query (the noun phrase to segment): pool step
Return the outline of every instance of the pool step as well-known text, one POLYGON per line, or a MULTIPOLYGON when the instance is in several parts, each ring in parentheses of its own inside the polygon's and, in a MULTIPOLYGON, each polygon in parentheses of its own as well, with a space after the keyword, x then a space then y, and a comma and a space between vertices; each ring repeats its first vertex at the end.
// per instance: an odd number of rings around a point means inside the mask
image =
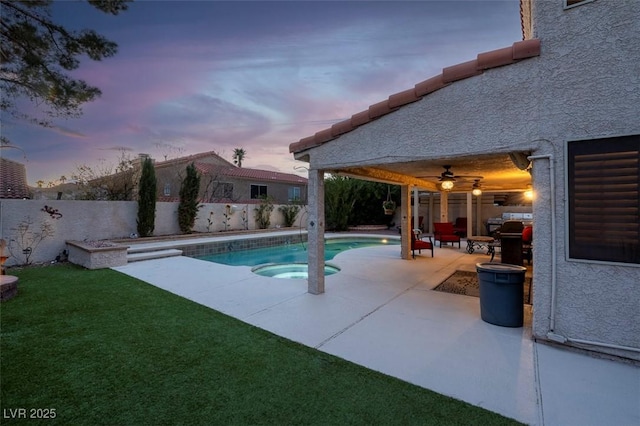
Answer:
POLYGON ((157 259, 182 255, 182 250, 174 249, 162 249, 158 250, 150 249, 144 251, 135 249, 133 250, 129 249, 127 255, 127 261, 130 262, 140 261, 153 259, 157 259))

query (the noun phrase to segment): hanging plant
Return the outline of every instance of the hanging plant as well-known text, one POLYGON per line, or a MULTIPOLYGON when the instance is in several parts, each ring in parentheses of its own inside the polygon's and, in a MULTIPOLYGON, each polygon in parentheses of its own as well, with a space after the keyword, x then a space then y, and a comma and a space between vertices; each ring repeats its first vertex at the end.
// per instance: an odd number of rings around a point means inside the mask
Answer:
POLYGON ((395 202, 393 201, 389 200, 383 202, 383 208, 385 212, 385 214, 390 215, 394 213, 396 206, 395 202))
POLYGON ((395 212, 396 204, 392 199, 391 201, 391 196, 390 187, 388 187, 388 189, 387 200, 383 201, 383 202, 382 206, 386 215, 391 215, 395 212))

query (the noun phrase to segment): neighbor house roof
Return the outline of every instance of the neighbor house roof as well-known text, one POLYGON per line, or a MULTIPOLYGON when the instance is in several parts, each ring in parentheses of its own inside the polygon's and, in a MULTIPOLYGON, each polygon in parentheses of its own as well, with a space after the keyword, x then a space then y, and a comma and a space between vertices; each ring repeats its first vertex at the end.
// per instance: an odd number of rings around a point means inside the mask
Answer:
POLYGON ((273 171, 238 167, 234 165, 218 155, 215 151, 206 152, 155 163, 155 168, 164 167, 170 167, 178 164, 193 163, 200 172, 204 174, 225 176, 234 178, 264 181, 285 182, 290 183, 307 184, 307 179, 298 175, 273 171), (212 163, 197 160, 205 160, 207 159, 216 160, 212 163))
POLYGON ((290 183, 302 184, 306 185, 308 181, 306 178, 292 174, 272 171, 248 168, 242 168, 233 166, 229 167, 223 167, 211 164, 201 163, 196 162, 195 165, 197 170, 204 174, 224 176, 242 179, 261 181, 268 181, 290 183))
POLYGON ((442 69, 442 73, 416 84, 413 88, 391 95, 388 99, 372 105, 366 110, 353 115, 348 119, 334 124, 329 128, 318 132, 311 136, 301 139, 297 142, 290 144, 289 151, 294 154, 321 145, 376 119, 395 111, 406 105, 420 100, 424 97, 457 81, 480 75, 486 70, 512 64, 522 60, 540 55, 540 39, 535 39, 514 42, 512 46, 478 54, 476 59, 442 69))
POLYGON ((185 163, 196 162, 203 159, 208 158, 214 158, 218 161, 227 165, 234 168, 233 164, 221 157, 217 152, 213 151, 206 152, 200 153, 165 161, 154 163, 155 167, 171 166, 180 163, 185 163))
POLYGON ((18 199, 29 198, 29 189, 26 177, 26 169, 24 164, 3 158, 1 158, 0 167, 0 198, 11 199, 18 199))

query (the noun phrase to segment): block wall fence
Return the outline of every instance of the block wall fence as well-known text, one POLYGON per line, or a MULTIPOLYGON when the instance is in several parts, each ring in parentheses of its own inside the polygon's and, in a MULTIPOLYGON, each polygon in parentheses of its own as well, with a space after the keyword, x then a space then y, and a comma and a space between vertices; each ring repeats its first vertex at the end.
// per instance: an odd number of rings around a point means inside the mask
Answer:
MULTIPOLYGON (((5 254, 10 256, 4 265, 9 266, 24 264, 26 255, 22 250, 31 250, 30 262, 35 264, 52 261, 65 250, 67 240, 90 241, 117 239, 127 239, 137 232, 137 219, 138 205, 136 201, 89 201, 67 200, 16 200, 2 199, 0 203, 0 238, 5 240, 8 246, 5 254), (51 230, 51 235, 38 242, 37 237, 45 225, 51 230), (26 231, 24 224, 28 224, 26 231)), ((210 233, 214 234, 226 231, 253 230, 257 229, 254 210, 260 205, 256 204, 233 204, 232 213, 227 219, 224 215, 227 211, 227 204, 207 203, 200 208, 194 227, 194 234, 210 233)), ((179 203, 157 202, 156 207, 155 229, 152 236, 180 235, 177 212, 179 203)), ((273 205, 270 228, 274 229, 284 227, 284 218, 279 209, 280 205, 273 205)), ((302 206, 293 226, 300 227, 300 223, 306 224, 306 206, 302 206)))

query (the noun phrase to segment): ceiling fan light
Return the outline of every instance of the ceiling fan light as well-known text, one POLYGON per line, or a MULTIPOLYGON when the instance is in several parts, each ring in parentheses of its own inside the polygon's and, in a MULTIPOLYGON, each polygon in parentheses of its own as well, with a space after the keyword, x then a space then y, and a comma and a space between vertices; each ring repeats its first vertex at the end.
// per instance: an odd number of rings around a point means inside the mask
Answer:
POLYGON ((454 186, 454 182, 451 180, 443 180, 441 183, 441 185, 442 189, 446 191, 450 191, 453 187, 454 186))
POLYGON ((475 196, 480 196, 482 193, 480 182, 480 179, 476 179, 475 178, 474 183, 472 186, 472 194, 475 196))

